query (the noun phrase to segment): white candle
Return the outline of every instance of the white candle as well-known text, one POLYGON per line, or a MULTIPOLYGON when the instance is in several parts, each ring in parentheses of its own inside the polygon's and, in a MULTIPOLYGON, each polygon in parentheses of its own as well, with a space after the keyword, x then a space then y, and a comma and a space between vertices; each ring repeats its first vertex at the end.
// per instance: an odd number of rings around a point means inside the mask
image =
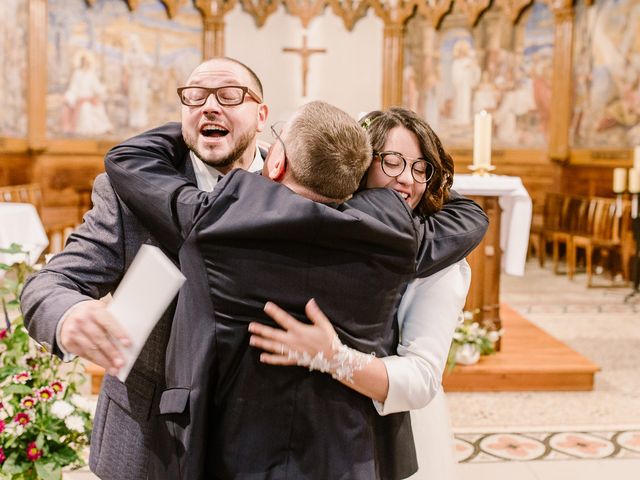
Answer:
POLYGON ((491 115, 483 110, 483 111, 475 115, 474 128, 473 166, 487 168, 491 163, 491 146, 492 122, 491 115))
POLYGON ((638 171, 640 171, 640 145, 634 148, 634 159, 633 168, 638 171))
POLYGON ((620 193, 624 192, 626 188, 626 184, 627 170, 624 168, 614 168, 613 173, 613 191, 616 193, 620 193))
POLYGON ((640 193, 640 169, 629 169, 628 184, 628 191, 631 193, 640 193))

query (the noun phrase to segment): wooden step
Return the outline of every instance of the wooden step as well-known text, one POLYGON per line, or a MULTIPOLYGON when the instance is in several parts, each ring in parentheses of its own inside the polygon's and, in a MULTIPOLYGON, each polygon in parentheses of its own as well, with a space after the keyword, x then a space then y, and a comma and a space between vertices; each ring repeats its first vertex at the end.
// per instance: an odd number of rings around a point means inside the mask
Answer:
POLYGON ((480 363, 468 366, 456 366, 452 373, 446 373, 443 379, 444 390, 450 392, 511 391, 587 391, 593 389, 595 373, 599 371, 600 367, 524 318, 507 305, 501 304, 500 313, 504 330, 501 351, 493 355, 481 357, 480 363))

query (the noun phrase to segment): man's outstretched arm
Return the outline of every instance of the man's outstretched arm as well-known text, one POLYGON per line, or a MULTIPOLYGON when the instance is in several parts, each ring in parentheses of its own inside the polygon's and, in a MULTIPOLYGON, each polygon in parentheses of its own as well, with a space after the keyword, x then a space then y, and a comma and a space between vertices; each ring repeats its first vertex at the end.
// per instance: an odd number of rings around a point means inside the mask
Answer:
POLYGON ((95 179, 92 196, 93 208, 84 217, 84 221, 70 236, 63 251, 55 255, 51 261, 27 280, 21 295, 21 303, 25 324, 31 336, 48 350, 62 358, 64 352, 79 355, 108 369, 116 369, 121 365, 117 360, 123 358, 110 340, 119 334, 118 327, 105 309, 105 304, 97 300, 115 289, 124 274, 126 259, 123 216, 120 205, 107 177, 104 173, 95 179), (64 316, 64 325, 59 324, 64 316))
POLYGON ((456 191, 451 191, 449 200, 441 210, 422 219, 419 223, 422 239, 417 258, 416 277, 426 277, 466 257, 482 240, 488 228, 489 222, 488 218, 482 209, 476 202, 460 195, 456 191))
POLYGON ((180 124, 170 123, 131 138, 112 148, 105 157, 105 168, 117 194, 133 212, 144 226, 148 228, 166 248, 173 252, 177 252, 182 240, 190 229, 194 217, 207 199, 207 193, 199 190, 194 182, 178 171, 177 166, 188 156, 189 149, 183 141, 180 124))

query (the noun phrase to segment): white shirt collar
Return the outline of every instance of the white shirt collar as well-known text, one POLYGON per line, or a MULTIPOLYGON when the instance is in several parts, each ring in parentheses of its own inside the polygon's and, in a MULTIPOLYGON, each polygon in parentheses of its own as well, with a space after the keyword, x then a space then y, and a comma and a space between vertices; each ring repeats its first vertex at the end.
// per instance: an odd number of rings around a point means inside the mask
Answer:
MULTIPOLYGON (((212 191, 219 180, 224 174, 217 169, 203 162, 191 150, 190 157, 194 170, 198 189, 209 192, 212 191)), ((253 161, 248 170, 248 171, 253 172, 261 170, 264 162, 259 149, 256 146, 256 150, 253 161)))

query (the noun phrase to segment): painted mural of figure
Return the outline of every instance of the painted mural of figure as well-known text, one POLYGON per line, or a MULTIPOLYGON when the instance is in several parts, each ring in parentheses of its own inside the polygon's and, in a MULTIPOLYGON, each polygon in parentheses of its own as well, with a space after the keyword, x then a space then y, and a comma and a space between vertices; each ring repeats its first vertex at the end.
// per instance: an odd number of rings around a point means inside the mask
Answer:
POLYGON ((152 72, 153 63, 151 59, 146 53, 139 36, 132 34, 129 38, 130 45, 124 60, 125 67, 124 82, 128 100, 128 123, 131 128, 145 128, 149 123, 149 117, 148 113, 151 95, 149 80, 152 72))
POLYGON ((98 135, 107 133, 113 130, 112 124, 107 114, 103 100, 106 94, 106 89, 96 73, 94 57, 88 51, 80 51, 76 56, 74 63, 75 67, 69 86, 64 94, 63 117, 62 126, 63 132, 81 135, 98 135))
POLYGON ((539 118, 541 131, 546 135, 548 131, 552 93, 552 70, 551 59, 545 54, 539 52, 534 55, 531 82, 532 80, 533 95, 539 118))
POLYGON ((499 92, 491 82, 490 80, 488 71, 484 71, 482 74, 482 80, 475 92, 473 96, 473 112, 476 113, 484 110, 488 112, 493 112, 497 107, 500 96, 499 92))
POLYGON ((440 116, 440 91, 439 62, 434 61, 432 64, 432 68, 427 71, 425 85, 426 83, 425 98, 425 116, 427 121, 435 132, 439 132, 440 116))
POLYGON ((453 58, 451 69, 451 74, 452 84, 455 92, 453 100, 452 119, 454 124, 461 125, 467 125, 471 124, 471 113, 472 91, 479 81, 481 72, 476 60, 475 54, 467 40, 459 40, 454 44, 453 51, 453 58))
POLYGON ((404 68, 403 72, 404 94, 403 102, 406 108, 413 111, 418 112, 418 103, 419 93, 418 89, 415 69, 411 64, 407 64, 404 68))

